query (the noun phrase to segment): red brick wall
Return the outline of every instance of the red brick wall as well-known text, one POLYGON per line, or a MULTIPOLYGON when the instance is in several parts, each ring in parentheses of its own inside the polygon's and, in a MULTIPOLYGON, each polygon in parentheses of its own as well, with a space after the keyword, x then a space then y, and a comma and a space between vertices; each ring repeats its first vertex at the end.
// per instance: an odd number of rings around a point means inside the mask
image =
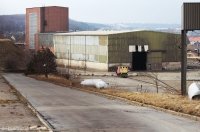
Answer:
POLYGON ((45 27, 45 32, 60 31, 66 31, 70 30, 67 28, 69 27, 68 24, 68 8, 66 7, 46 7, 45 10, 45 19, 47 23, 47 25, 45 27))

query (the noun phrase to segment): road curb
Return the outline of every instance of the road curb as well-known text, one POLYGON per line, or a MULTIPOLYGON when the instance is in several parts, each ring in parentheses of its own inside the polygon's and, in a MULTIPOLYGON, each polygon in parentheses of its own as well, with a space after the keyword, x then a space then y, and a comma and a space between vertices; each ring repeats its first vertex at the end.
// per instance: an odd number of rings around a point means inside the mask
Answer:
POLYGON ((149 105, 142 103, 134 101, 133 101, 120 97, 107 94, 105 94, 98 92, 91 91, 75 87, 69 87, 68 85, 69 88, 83 91, 91 93, 102 96, 107 97, 114 99, 118 99, 118 100, 126 102, 131 105, 133 105, 147 107, 157 110, 170 114, 177 116, 179 116, 193 120, 200 122, 200 117, 194 115, 190 115, 188 114, 182 113, 175 111, 162 108, 151 105, 149 105))

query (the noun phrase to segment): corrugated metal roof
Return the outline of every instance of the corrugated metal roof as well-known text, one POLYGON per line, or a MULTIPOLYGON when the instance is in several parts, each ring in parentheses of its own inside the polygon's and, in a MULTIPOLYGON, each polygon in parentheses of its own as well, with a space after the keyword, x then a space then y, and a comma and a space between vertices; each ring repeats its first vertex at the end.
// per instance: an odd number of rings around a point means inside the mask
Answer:
POLYGON ((106 35, 115 34, 124 33, 131 32, 142 31, 140 30, 134 30, 132 31, 80 31, 65 33, 56 33, 53 35, 106 35))
POLYGON ((40 34, 51 34, 64 33, 71 33, 68 31, 58 31, 54 32, 49 32, 37 33, 40 34))
POLYGON ((40 35, 54 35, 56 33, 37 33, 40 35))

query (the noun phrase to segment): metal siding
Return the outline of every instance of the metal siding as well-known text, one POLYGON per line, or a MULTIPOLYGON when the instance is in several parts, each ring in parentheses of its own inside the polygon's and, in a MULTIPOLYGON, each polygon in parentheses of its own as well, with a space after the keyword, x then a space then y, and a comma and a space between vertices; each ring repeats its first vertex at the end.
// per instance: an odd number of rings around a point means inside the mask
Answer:
MULTIPOLYGON (((84 36, 86 35, 71 36, 65 35, 67 36, 61 35, 56 35, 54 36, 55 46, 55 54, 57 57, 60 63, 62 63, 67 59, 69 58, 70 60, 70 65, 72 60, 82 62, 80 67, 84 67, 86 63, 87 64, 95 65, 92 63, 88 63, 90 62, 103 63, 107 63, 107 57, 108 53, 107 42, 108 44, 107 38, 109 37, 105 36, 84 36), (70 49, 70 56, 68 56, 67 49, 68 46, 70 49), (63 58, 63 62, 59 60, 63 58)), ((91 67, 88 65, 88 66, 86 65, 86 67, 91 67)))
POLYGON ((85 54, 85 45, 78 44, 74 44, 74 46, 72 43, 71 48, 71 53, 74 54, 85 54))
POLYGON ((127 37, 123 34, 115 34, 113 35, 109 35, 108 42, 108 62, 111 63, 130 63, 131 61, 132 55, 129 51, 129 46, 127 41, 127 37))
POLYGON ((99 43, 98 41, 99 45, 103 46, 107 46, 108 44, 108 37, 106 36, 99 36, 99 43))
POLYGON ((71 55, 69 49, 70 51, 70 45, 69 43, 70 39, 69 37, 59 36, 54 36, 54 48, 55 46, 54 52, 58 59, 69 59, 71 55))
POLYGON ((176 34, 172 34, 159 32, 149 31, 139 31, 137 32, 132 32, 117 34, 112 34, 108 36, 102 36, 104 35, 99 36, 95 35, 91 36, 89 35, 87 36, 83 35, 81 36, 55 35, 54 40, 55 38, 55 48, 57 55, 66 60, 68 56, 66 54, 67 50, 64 45, 70 45, 70 59, 77 61, 77 60, 81 61, 82 67, 86 63, 90 62, 101 63, 109 63, 109 65, 118 64, 128 64, 132 63, 132 53, 129 52, 129 45, 149 45, 149 51, 154 50, 164 50, 159 53, 154 55, 157 57, 150 58, 147 54, 147 61, 157 65, 154 67, 159 67, 162 62, 168 60, 165 58, 171 58, 173 62, 180 60, 180 55, 177 45, 180 45, 181 41, 181 36, 176 34), (169 52, 165 51, 169 50, 169 52))
MULTIPOLYGON (((176 53, 175 55, 177 56, 181 56, 179 54, 177 45, 181 45, 181 36, 176 34, 172 34, 159 32, 149 31, 140 31, 136 32, 132 32, 120 34, 113 35, 109 35, 109 43, 108 48, 109 52, 108 53, 109 59, 109 63, 120 63, 125 62, 130 63, 132 60, 132 55, 129 51, 129 45, 148 45, 148 49, 149 51, 154 50, 165 50, 169 47, 171 46, 175 47, 169 51, 172 51, 176 53)), ((180 61, 180 58, 178 57, 174 57, 177 58, 171 61, 180 61)), ((165 54, 165 52, 162 53, 165 54)))
POLYGON ((86 44, 89 45, 99 45, 99 36, 86 36, 86 44))
POLYGON ((168 61, 175 62, 180 62, 181 55, 180 53, 180 49, 177 47, 181 45, 181 35, 168 33, 149 31, 140 31, 136 32, 130 32, 126 33, 109 35, 108 42, 108 57, 109 67, 112 63, 112 67, 116 64, 132 63, 132 54, 129 50, 129 46, 134 45, 148 45, 147 61, 147 65, 151 64, 153 69, 157 70, 161 70, 162 68, 162 62, 168 61), (151 57, 150 58, 151 53, 155 54, 151 57))
POLYGON ((107 56, 100 55, 99 58, 99 62, 102 63, 106 63, 107 61, 107 56))
POLYGON ((160 52, 151 52, 149 53, 148 54, 147 63, 161 63, 162 61, 162 53, 160 52))
POLYGON ((183 3, 182 8, 182 30, 200 30, 200 3, 183 3))
POLYGON ((71 36, 71 44, 74 45, 85 45, 86 41, 85 43, 85 36, 71 36))
POLYGON ((52 47, 54 47, 53 36, 53 34, 41 34, 37 35, 39 36, 38 42, 39 40, 38 44, 39 42, 39 46, 52 47))
POLYGON ((99 55, 103 55, 107 56, 108 54, 108 50, 107 46, 98 46, 99 51, 99 55))

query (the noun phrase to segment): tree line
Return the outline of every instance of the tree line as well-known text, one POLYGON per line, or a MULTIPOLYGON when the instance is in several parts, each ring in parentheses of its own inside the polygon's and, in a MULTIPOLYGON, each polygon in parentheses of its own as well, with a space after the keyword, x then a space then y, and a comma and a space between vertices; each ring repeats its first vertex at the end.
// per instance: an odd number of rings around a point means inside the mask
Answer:
POLYGON ((14 31, 16 32, 19 31, 17 32, 21 31, 21 32, 25 31, 25 15, 23 14, 21 15, 0 15, 0 30, 4 32, 9 32, 14 31))

